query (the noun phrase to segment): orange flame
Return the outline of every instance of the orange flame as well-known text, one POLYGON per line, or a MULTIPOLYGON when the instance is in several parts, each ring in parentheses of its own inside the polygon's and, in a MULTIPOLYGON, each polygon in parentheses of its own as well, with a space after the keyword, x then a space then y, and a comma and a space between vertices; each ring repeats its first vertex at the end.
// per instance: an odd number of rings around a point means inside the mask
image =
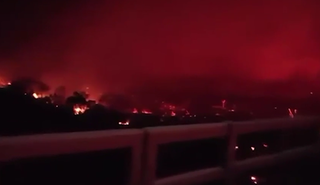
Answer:
POLYGON ((32 96, 36 99, 40 98, 44 98, 45 96, 46 95, 35 93, 33 93, 32 96))
POLYGON ((77 115, 84 113, 88 108, 87 106, 83 105, 75 105, 73 108, 74 114, 77 115))
POLYGON ((141 111, 143 114, 152 114, 152 112, 148 110, 145 109, 141 111))
POLYGON ((128 119, 127 121, 121 122, 120 120, 119 125, 129 125, 130 123, 128 119))

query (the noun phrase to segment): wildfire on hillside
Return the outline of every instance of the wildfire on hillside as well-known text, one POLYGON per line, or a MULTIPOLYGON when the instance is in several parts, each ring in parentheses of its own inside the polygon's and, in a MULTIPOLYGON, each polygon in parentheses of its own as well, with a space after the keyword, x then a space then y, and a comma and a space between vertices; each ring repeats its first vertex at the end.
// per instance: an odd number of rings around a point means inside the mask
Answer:
MULTIPOLYGON (((114 94, 109 95, 107 94, 103 94, 104 100, 102 104, 98 101, 89 99, 89 90, 87 87, 85 92, 80 91, 76 92, 72 95, 74 97, 70 105, 73 105, 74 114, 78 115, 83 113, 91 107, 98 103, 106 107, 113 109, 117 107, 121 109, 115 109, 121 112, 125 112, 135 114, 153 114, 160 115, 166 117, 178 117, 185 118, 190 117, 195 118, 198 114, 192 109, 190 109, 189 103, 181 104, 177 104, 171 103, 164 101, 155 101, 159 103, 149 106, 143 105, 136 100, 129 99, 133 97, 133 96, 118 95, 114 94), (116 103, 122 104, 119 106, 111 104, 118 104, 116 103)), ((61 86, 57 88, 53 93, 45 92, 46 89, 50 89, 46 85, 41 82, 30 80, 26 80, 18 83, 20 85, 24 83, 28 84, 22 87, 27 87, 25 93, 26 95, 29 94, 36 99, 46 99, 45 103, 53 103, 57 107, 66 103, 71 96, 67 97, 65 87, 61 86)), ((222 116, 226 114, 238 111, 233 103, 229 103, 226 99, 222 99, 219 105, 214 105, 209 108, 210 110, 205 114, 211 114, 217 116, 222 116)), ((16 87, 16 81, 11 82, 0 77, 0 85, 2 88, 9 87, 16 87)), ((288 108, 289 117, 293 118, 297 113, 297 108, 288 108)), ((270 108, 275 111, 279 111, 281 109, 276 106, 270 108)), ((313 91, 310 95, 314 95, 313 91)))

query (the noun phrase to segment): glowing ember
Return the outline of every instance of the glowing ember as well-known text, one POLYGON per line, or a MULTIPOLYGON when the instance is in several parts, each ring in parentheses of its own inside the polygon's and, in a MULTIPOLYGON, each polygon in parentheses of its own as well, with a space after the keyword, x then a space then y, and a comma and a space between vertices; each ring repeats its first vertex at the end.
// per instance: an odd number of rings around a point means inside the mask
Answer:
POLYGON ((161 108, 164 109, 171 110, 175 110, 178 108, 174 105, 163 102, 162 103, 161 108))
POLYGON ((88 107, 84 105, 75 105, 73 108, 74 114, 77 115, 84 113, 87 109, 88 107))
POLYGON ((123 122, 119 122, 119 125, 129 125, 129 120, 123 122))
POLYGON ((33 94, 32 93, 33 97, 37 99, 38 98, 39 98, 38 94, 34 93, 33 94))
POLYGON ((254 151, 255 149, 255 147, 251 147, 251 150, 254 151))
POLYGON ((267 148, 269 146, 267 144, 263 144, 263 147, 267 148))
POLYGON ((291 109, 292 108, 288 108, 289 116, 292 118, 294 118, 294 115, 291 109))
POLYGON ((143 114, 152 114, 152 112, 148 110, 145 109, 141 111, 143 114))
POLYGON ((136 113, 134 114, 138 113, 138 111, 135 107, 132 112, 132 113, 136 113))
POLYGON ((240 148, 237 146, 235 146, 236 151, 238 149, 240 148))
POLYGON ((41 94, 35 93, 33 93, 32 96, 36 99, 40 98, 44 98, 46 96, 41 94))
POLYGON ((251 176, 250 178, 252 182, 253 181, 254 184, 257 184, 257 178, 255 176, 251 176))

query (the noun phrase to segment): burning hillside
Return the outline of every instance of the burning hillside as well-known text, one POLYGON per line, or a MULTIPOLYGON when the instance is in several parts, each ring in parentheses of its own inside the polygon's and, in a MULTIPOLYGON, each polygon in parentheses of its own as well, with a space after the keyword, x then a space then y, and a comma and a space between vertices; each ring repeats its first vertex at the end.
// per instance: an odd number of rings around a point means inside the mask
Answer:
MULTIPOLYGON (((149 99, 148 101, 141 100, 136 96, 125 94, 109 94, 105 93, 98 99, 94 99, 90 98, 89 92, 81 91, 76 91, 71 95, 67 95, 65 87, 61 86, 52 91, 47 85, 42 82, 34 80, 28 79, 22 79, 10 82, 4 81, 2 83, 2 88, 8 88, 24 94, 29 95, 36 99, 43 100, 47 103, 53 104, 57 106, 64 105, 72 106, 76 115, 83 113, 88 109, 96 104, 99 104, 104 106, 121 112, 143 114, 155 114, 165 116, 192 116, 190 104, 185 102, 180 104, 174 103, 169 103, 163 100, 159 101, 159 96, 153 100, 149 99)), ((226 104, 226 100, 223 100, 221 106, 218 107, 222 110, 227 110, 226 104)), ((212 112, 215 109, 210 108, 212 112)), ((196 111, 194 108, 194 112, 200 112, 196 111)), ((213 106, 216 108, 218 106, 213 106)))
POLYGON ((171 98, 168 92, 165 97, 158 94, 138 94, 137 91, 133 94, 127 93, 101 93, 100 98, 94 99, 90 97, 90 89, 84 89, 88 91, 76 91, 69 95, 66 90, 68 87, 60 86, 56 88, 51 88, 42 82, 36 80, 26 79, 7 81, 3 80, 0 90, 0 107, 2 114, 2 121, 7 124, 2 125, 4 132, 17 132, 16 128, 26 129, 30 132, 36 132, 37 129, 49 129, 48 132, 52 129, 65 130, 79 130, 117 128, 137 128, 161 125, 191 124, 200 123, 211 123, 228 120, 238 121, 256 118, 289 116, 293 118, 297 115, 316 114, 320 112, 320 103, 316 92, 309 92, 305 98, 293 99, 289 97, 285 98, 281 97, 261 97, 226 95, 224 97, 207 94, 206 96, 188 96, 182 93, 180 97, 176 98, 176 91, 171 98), (19 119, 22 118, 28 121, 28 125, 21 125, 19 119))
MULTIPOLYGON (((55 88, 51 88, 46 84, 40 81, 27 78, 12 81, 2 80, 1 83, 2 87, 9 87, 17 91, 32 95, 35 99, 46 99, 46 101, 56 105, 64 105, 64 104, 77 107, 78 114, 95 104, 99 104, 109 108, 123 112, 152 114, 169 115, 173 116, 178 115, 203 114, 213 114, 227 110, 236 110, 234 109, 245 110, 251 112, 255 109, 263 109, 263 107, 281 107, 282 102, 291 100, 289 101, 295 101, 295 98, 284 98, 281 96, 276 96, 270 91, 270 96, 254 96, 250 93, 247 95, 242 95, 230 94, 222 95, 209 91, 197 91, 191 90, 192 94, 179 86, 177 89, 169 88, 174 90, 173 92, 167 91, 169 92, 160 91, 153 93, 146 91, 140 91, 141 95, 133 91, 134 95, 129 91, 126 93, 98 93, 102 95, 97 98, 91 96, 90 88, 86 88, 82 91, 75 91, 71 94, 67 94, 67 87, 59 86, 55 88), (279 103, 273 102, 274 105, 268 105, 271 100, 263 101, 270 98, 273 99, 278 99, 279 103), (257 98, 260 102, 255 102, 257 98)), ((305 92, 303 99, 310 97, 316 98, 317 97, 314 91, 305 92)), ((286 106, 292 109, 296 106, 295 103, 290 103, 288 102, 286 106)), ((290 84, 283 84, 290 89, 290 84)), ((293 82, 293 88, 295 85, 293 82)))

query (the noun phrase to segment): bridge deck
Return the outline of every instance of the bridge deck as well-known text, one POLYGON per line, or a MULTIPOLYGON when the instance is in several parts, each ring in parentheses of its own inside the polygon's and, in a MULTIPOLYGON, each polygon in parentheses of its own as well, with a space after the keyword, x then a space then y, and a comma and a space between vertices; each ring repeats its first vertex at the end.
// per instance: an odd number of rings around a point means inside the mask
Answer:
MULTIPOLYGON (((320 185, 320 174, 318 170, 320 166, 320 157, 309 158, 297 161, 292 163, 279 166, 275 166, 268 168, 264 168, 257 170, 251 171, 247 173, 242 175, 236 180, 234 184, 237 185, 284 185, 288 184, 289 185, 320 185), (255 177, 256 181, 253 180, 255 177)), ((207 183, 202 185, 224 185, 225 183, 218 181, 216 182, 207 183)))
POLYGON ((249 172, 237 179, 236 182, 237 185, 252 185, 256 184, 263 185, 282 185, 286 184, 295 185, 316 185, 320 184, 320 174, 318 170, 320 166, 320 157, 315 157, 311 158, 307 158, 294 162, 286 164, 279 166, 275 166, 268 168, 266 168, 249 172), (257 179, 255 184, 254 180, 251 180, 251 176, 257 179))

